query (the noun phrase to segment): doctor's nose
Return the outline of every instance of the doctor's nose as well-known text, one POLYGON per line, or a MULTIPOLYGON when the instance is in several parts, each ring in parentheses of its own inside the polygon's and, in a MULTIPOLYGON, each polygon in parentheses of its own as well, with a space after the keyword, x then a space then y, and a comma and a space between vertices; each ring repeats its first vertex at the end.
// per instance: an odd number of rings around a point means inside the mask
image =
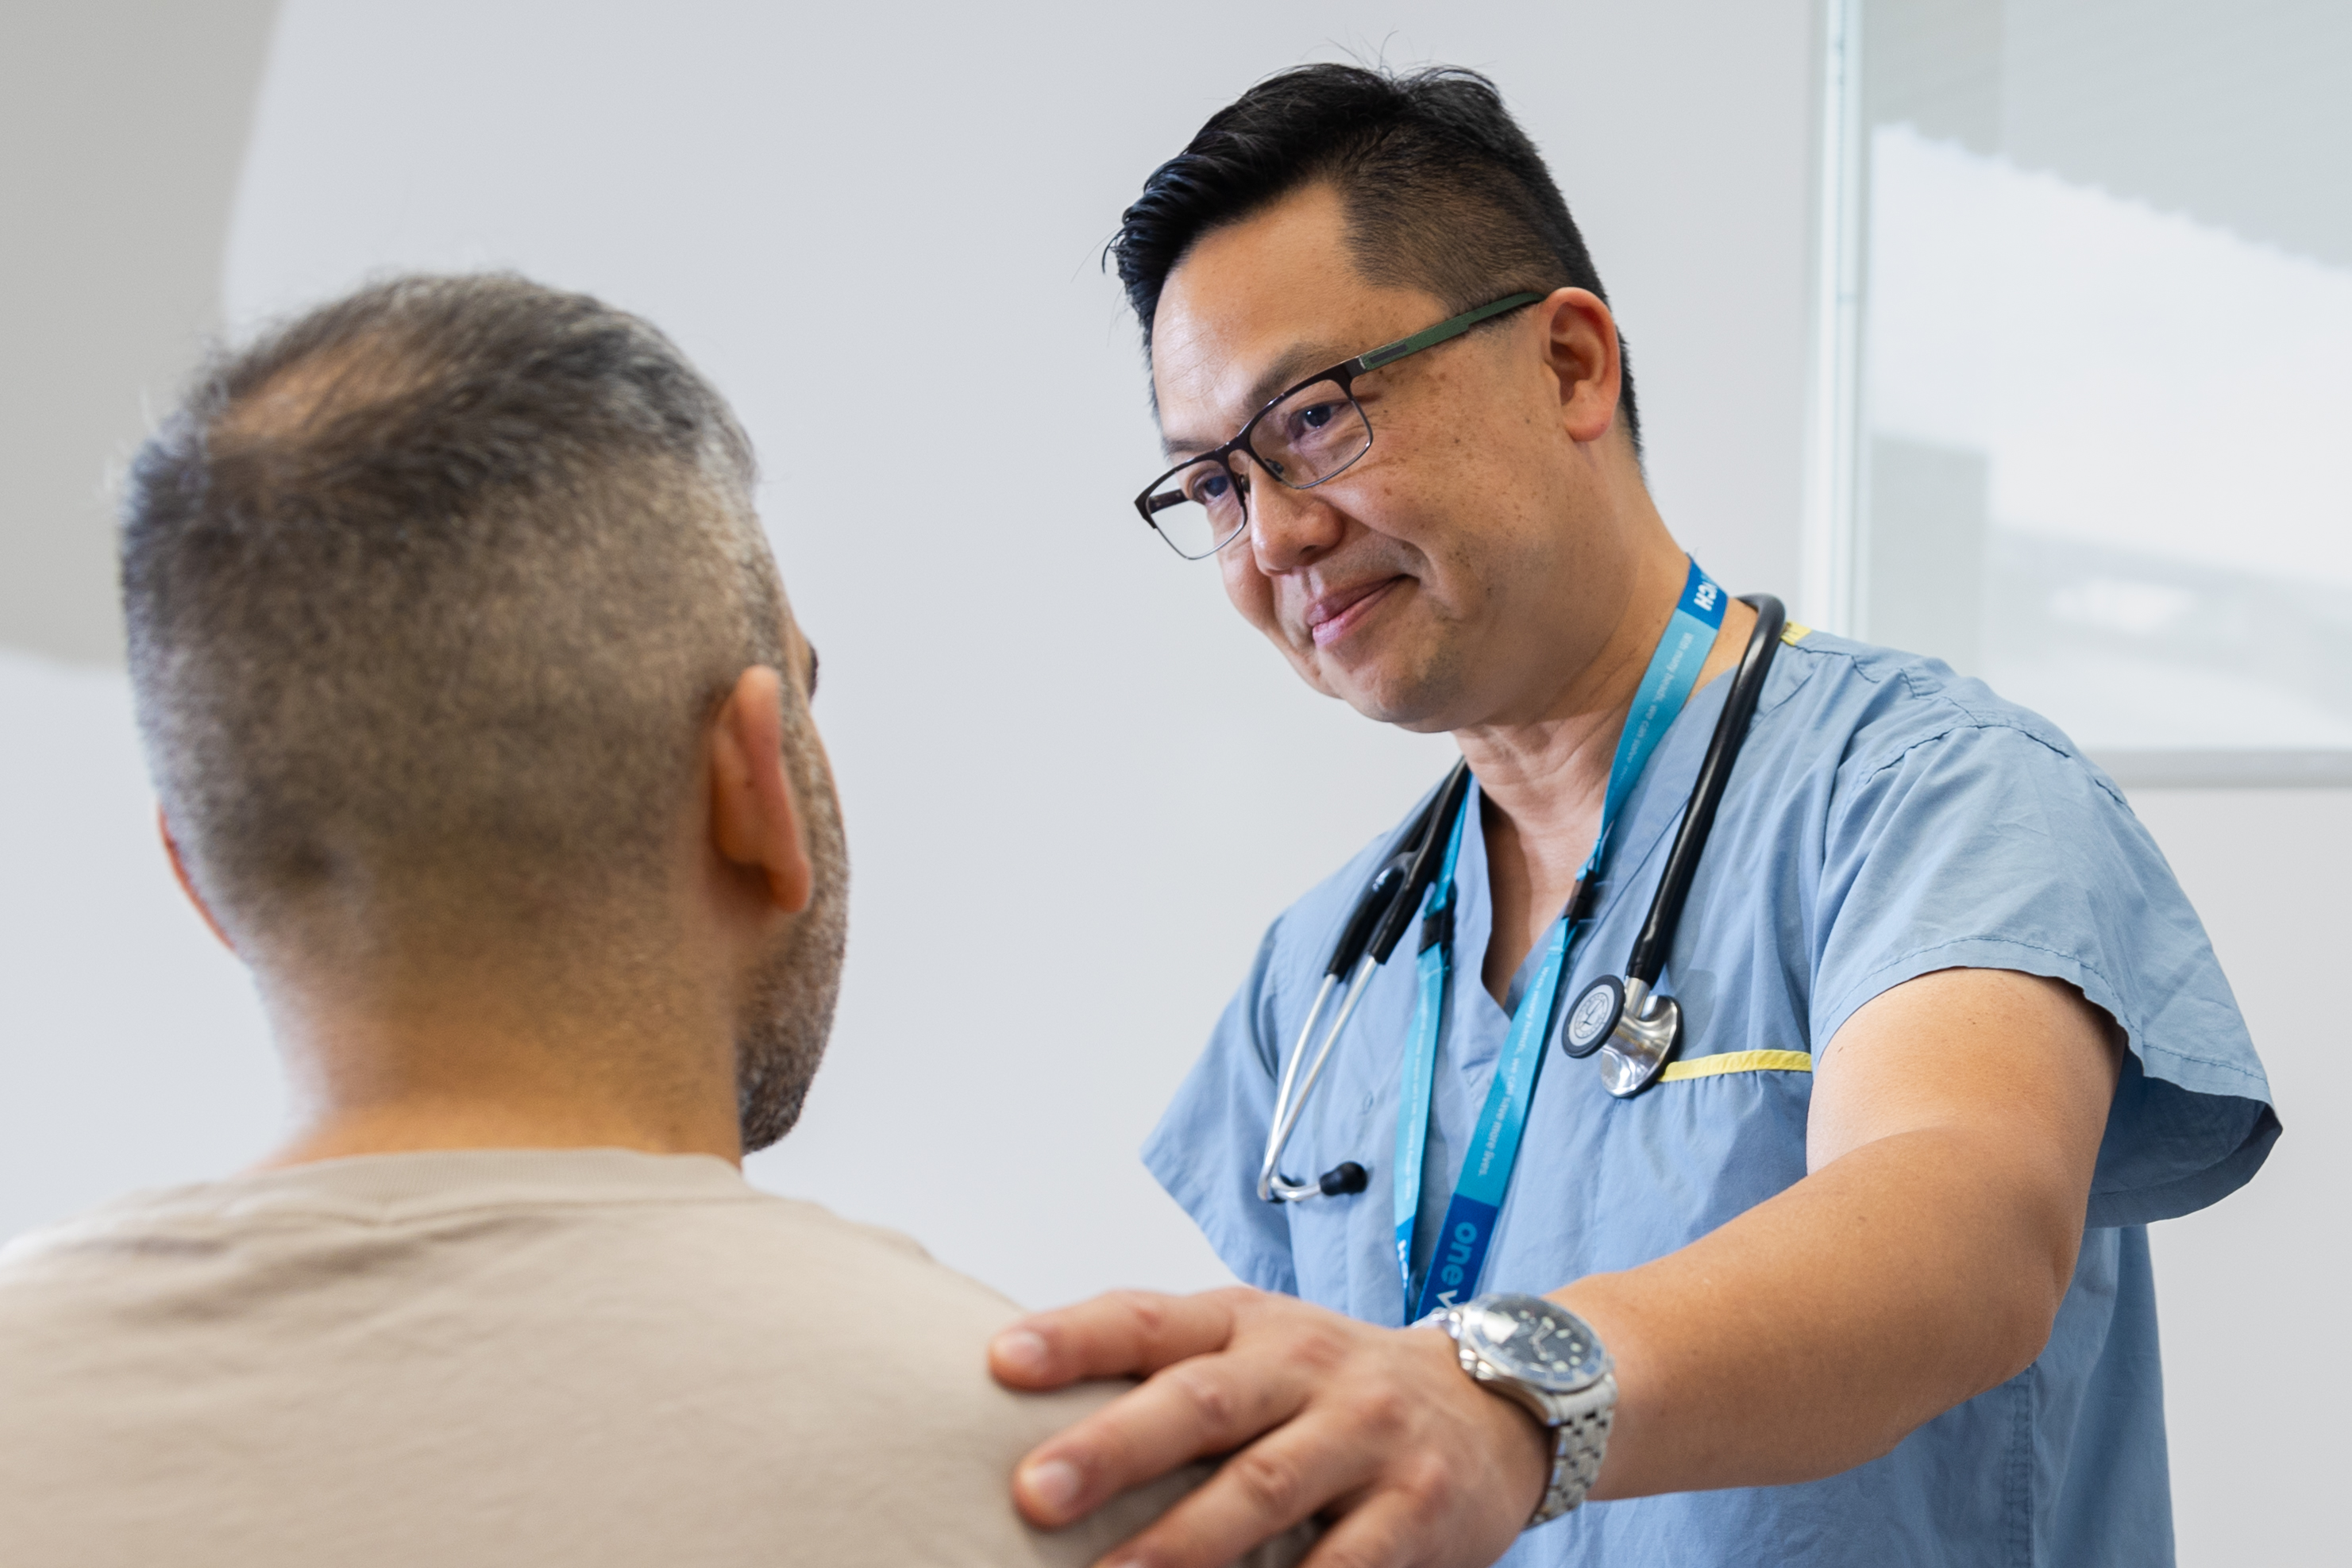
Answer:
POLYGON ((1250 475, 1248 544, 1262 572, 1279 573, 1308 564, 1336 546, 1346 532, 1344 516, 1316 492, 1294 488, 1271 477, 1262 468, 1250 475))

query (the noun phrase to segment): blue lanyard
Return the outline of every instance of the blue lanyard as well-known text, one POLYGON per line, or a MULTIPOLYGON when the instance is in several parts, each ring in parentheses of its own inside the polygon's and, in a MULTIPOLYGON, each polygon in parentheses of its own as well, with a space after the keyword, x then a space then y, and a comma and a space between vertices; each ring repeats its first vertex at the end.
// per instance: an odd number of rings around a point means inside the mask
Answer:
MULTIPOLYGON (((1574 932, 1566 912, 1552 926, 1540 969, 1519 1003, 1461 1168, 1416 1312, 1409 1312, 1408 1322, 1473 1295, 1514 1167, 1574 932)), ((1471 804, 1467 793, 1452 826, 1443 866, 1424 905, 1416 1008, 1402 1066, 1393 1194, 1396 1251, 1405 1302, 1412 1303, 1412 1255, 1419 1207, 1437 1046, 1451 968, 1455 868, 1471 804)), ((1693 560, 1677 606, 1643 677, 1615 751, 1594 846, 1580 875, 1580 888, 1592 884, 1621 806, 1690 694, 1723 621, 1727 597, 1693 560)))

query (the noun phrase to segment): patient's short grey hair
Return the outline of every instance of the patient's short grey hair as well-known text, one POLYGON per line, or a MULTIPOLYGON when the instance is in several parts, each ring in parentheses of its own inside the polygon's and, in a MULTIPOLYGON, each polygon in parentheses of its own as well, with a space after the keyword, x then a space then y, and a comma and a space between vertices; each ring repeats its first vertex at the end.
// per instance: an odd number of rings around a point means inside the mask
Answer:
MULTIPOLYGON (((745 666, 784 662, 782 591, 752 509, 750 444, 719 394, 650 325, 589 298, 494 276, 400 277, 321 308, 211 363, 134 463, 122 523, 122 580, 138 715, 165 811, 198 887, 240 944, 361 940, 388 921, 571 923, 583 901, 646 893, 666 870, 698 768, 701 729, 745 666)), ((804 738, 807 713, 788 679, 786 726, 804 738)))

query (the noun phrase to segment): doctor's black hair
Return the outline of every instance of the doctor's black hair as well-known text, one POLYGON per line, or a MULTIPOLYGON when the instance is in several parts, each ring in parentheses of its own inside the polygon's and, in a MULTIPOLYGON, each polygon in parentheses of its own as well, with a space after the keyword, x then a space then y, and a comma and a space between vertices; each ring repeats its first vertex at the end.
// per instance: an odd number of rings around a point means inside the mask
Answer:
MULTIPOLYGON (((1577 287, 1608 298, 1580 234, 1542 157, 1485 76, 1459 68, 1432 67, 1402 74, 1324 62, 1267 77, 1209 119, 1182 152, 1153 171, 1107 249, 1140 324, 1148 361, 1157 305, 1168 276, 1202 235, 1251 216, 1303 187, 1323 181, 1337 189, 1348 214, 1349 251, 1358 274, 1378 286, 1423 288, 1456 313, 1511 293, 1577 287)), ((1634 450, 1642 446, 1630 359, 1623 367, 1619 409, 1634 450)))

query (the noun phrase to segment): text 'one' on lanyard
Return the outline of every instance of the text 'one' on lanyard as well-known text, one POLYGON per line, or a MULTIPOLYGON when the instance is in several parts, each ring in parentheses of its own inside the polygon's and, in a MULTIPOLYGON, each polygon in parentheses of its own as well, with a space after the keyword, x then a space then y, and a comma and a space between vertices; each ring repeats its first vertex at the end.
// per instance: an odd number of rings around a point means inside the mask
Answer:
MULTIPOLYGON (((1680 600, 1641 681, 1612 759, 1599 829, 1569 906, 1551 927, 1540 968, 1513 1014, 1509 1034, 1473 1132, 1416 1309, 1408 1311, 1408 1322, 1474 1295, 1516 1161, 1528 1107, 1542 1064, 1554 1007, 1586 888, 1594 887, 1618 813, 1656 747, 1687 701, 1724 619, 1727 595, 1692 561, 1680 600)), ((1443 865, 1424 904, 1416 1007, 1402 1061, 1393 1196, 1396 1252, 1405 1303, 1412 1303, 1412 1265, 1437 1049, 1451 972, 1455 867, 1470 810, 1466 789, 1451 827, 1443 865)))

